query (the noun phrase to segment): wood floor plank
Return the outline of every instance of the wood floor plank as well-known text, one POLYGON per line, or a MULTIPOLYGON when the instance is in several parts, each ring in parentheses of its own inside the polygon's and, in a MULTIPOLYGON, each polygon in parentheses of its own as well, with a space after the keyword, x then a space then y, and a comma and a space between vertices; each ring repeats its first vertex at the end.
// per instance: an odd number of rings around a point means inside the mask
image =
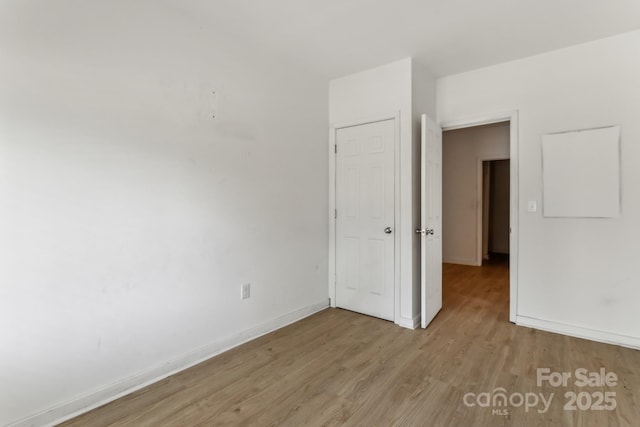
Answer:
POLYGON ((640 426, 640 351, 515 326, 509 322, 509 277, 506 263, 495 263, 481 268, 444 264, 443 308, 427 330, 407 330, 385 321, 338 309, 330 309, 252 341, 123 398, 62 424, 66 426, 282 426, 588 426, 640 426), (537 368, 548 368, 556 372, 574 372, 578 367, 597 372, 602 367, 619 375, 616 387, 577 387, 572 380, 564 387, 537 384, 537 368), (504 407, 467 406, 464 399, 467 394, 491 393, 501 387, 507 393, 554 395, 547 412, 538 411, 543 405, 531 408, 509 404, 504 407), (606 392, 615 392, 616 410, 565 410, 566 392, 606 392), (497 414, 494 409, 505 409, 505 413, 497 414))

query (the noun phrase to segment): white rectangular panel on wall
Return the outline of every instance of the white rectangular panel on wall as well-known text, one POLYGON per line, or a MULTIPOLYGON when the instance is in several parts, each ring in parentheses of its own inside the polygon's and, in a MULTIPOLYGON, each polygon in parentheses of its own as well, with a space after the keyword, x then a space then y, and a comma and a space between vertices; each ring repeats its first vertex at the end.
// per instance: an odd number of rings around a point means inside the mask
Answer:
POLYGON ((620 126, 606 127, 542 135, 543 188, 543 216, 550 217, 614 218, 620 216, 620 126))

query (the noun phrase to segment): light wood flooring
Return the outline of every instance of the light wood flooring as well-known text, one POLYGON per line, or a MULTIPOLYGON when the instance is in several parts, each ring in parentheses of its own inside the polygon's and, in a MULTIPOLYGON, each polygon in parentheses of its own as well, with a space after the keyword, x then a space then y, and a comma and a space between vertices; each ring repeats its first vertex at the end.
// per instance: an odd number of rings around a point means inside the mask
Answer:
POLYGON ((250 425, 319 426, 323 425, 376 426, 640 426, 640 352, 633 350, 515 326, 508 322, 508 270, 505 264, 499 263, 481 268, 444 264, 444 307, 427 330, 407 330, 388 322, 338 309, 329 309, 234 349, 187 370, 68 422, 63 426, 181 426, 250 425), (468 407, 463 402, 464 394, 490 392, 500 386, 508 393, 542 393, 546 398, 555 393, 547 413, 540 413, 542 404, 527 411, 522 407, 468 407), (575 387, 572 379, 567 387, 536 386, 537 367, 572 373, 580 367, 596 372, 602 367, 618 375, 616 387, 575 387), (615 392, 615 410, 564 410, 565 392, 615 392), (508 415, 493 414, 492 409, 507 409, 508 415))

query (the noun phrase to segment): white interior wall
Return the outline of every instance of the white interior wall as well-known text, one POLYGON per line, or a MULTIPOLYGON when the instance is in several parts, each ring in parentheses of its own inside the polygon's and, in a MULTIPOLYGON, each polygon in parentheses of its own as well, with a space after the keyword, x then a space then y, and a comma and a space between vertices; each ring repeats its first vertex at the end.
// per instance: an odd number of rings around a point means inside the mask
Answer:
POLYGON ((478 210, 482 210, 482 193, 478 191, 478 180, 479 176, 478 161, 482 159, 509 158, 510 140, 510 126, 508 121, 494 124, 451 130, 443 132, 443 262, 470 265, 479 265, 478 254, 478 210))
POLYGON ((640 179, 640 122, 637 115, 640 102, 640 30, 520 60, 439 79, 437 83, 438 118, 440 122, 457 121, 482 114, 519 110, 519 157, 510 161, 519 161, 519 248, 517 318, 519 323, 586 337, 640 347, 640 324, 637 320, 637 302, 640 298, 640 273, 636 267, 640 252, 640 193, 633 190, 640 179), (541 136, 546 133, 602 126, 614 124, 622 125, 621 152, 622 216, 617 219, 558 219, 542 217, 541 136), (538 202, 538 212, 529 213, 526 208, 529 200, 538 202))
POLYGON ((3 2, 0 8, 0 301, 0 426, 57 407, 53 412, 29 419, 39 425, 166 372, 327 305, 327 81, 290 68, 262 54, 260 49, 226 39, 212 28, 161 3, 148 1, 52 2, 26 0, 3 2), (251 282, 251 299, 240 301, 240 285, 251 282))

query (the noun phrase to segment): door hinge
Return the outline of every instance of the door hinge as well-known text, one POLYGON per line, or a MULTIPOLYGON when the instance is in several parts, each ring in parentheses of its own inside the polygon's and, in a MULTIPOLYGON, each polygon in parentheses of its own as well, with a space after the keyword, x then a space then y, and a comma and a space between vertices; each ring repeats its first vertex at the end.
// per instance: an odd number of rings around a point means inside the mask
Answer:
POLYGON ((335 209, 334 212, 334 219, 337 219, 337 209, 335 209))
POLYGON ((337 144, 334 145, 334 151, 336 155, 337 153, 337 144))

